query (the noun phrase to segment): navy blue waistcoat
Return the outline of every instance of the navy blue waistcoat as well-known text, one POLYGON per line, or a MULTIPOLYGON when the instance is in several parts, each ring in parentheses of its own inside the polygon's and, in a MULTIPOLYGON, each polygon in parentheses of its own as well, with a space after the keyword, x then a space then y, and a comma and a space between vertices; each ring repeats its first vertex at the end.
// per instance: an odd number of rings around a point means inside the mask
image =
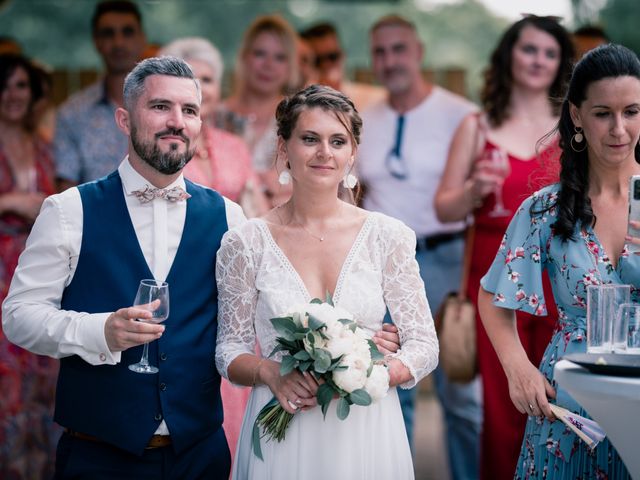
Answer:
MULTIPOLYGON (((132 453, 141 454, 163 418, 169 427, 175 452, 179 453, 222 426, 222 407, 219 389, 220 378, 215 367, 214 358, 217 327, 217 290, 215 280, 215 258, 224 232, 228 229, 224 202, 220 194, 187 181, 187 191, 192 195, 188 201, 184 228, 179 247, 167 278, 170 292, 170 316, 164 323, 166 328, 162 338, 149 344, 149 361, 160 368, 159 374, 141 374, 130 371, 128 365, 140 361, 142 346, 123 351, 120 364, 92 366, 77 355, 62 359, 57 387, 55 420, 67 428, 97 437, 132 453)), ((79 187, 83 208, 83 231, 80 255, 73 280, 63 293, 62 309, 93 313, 108 312, 132 305, 140 280, 153 277, 141 251, 126 205, 119 175, 115 172, 105 178, 79 187)))

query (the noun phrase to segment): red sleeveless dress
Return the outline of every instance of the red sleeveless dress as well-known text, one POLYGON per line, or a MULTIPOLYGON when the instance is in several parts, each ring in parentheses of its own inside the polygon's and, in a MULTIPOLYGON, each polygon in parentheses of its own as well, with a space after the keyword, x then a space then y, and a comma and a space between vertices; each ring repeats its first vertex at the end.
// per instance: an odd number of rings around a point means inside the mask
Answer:
MULTIPOLYGON (((480 317, 476 315, 479 372, 482 376, 483 386, 484 416, 480 457, 481 480, 500 480, 513 478, 523 438, 527 416, 518 412, 510 399, 507 379, 492 345, 484 329, 480 317)), ((502 217, 493 217, 489 215, 495 204, 495 199, 492 194, 486 197, 483 205, 474 212, 475 229, 469 278, 468 296, 476 305, 480 281, 492 263, 511 218, 523 200, 545 185, 558 182, 559 162, 559 147, 552 145, 533 158, 523 159, 508 155, 511 170, 503 186, 503 203, 510 215, 502 217)), ((548 279, 545 272, 544 289, 548 312, 548 316, 538 317, 517 311, 517 326, 521 342, 532 363, 537 366, 550 339, 557 319, 557 312, 548 279)), ((485 152, 499 147, 487 140, 485 146, 485 152)))

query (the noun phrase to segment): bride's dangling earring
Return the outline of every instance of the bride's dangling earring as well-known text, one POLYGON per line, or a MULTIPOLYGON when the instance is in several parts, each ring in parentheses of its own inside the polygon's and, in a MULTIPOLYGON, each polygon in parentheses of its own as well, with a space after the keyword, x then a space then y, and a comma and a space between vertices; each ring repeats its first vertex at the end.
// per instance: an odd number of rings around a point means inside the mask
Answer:
MULTIPOLYGON (((291 181, 290 165, 288 161, 285 163, 285 167, 284 169, 279 175, 278 179, 278 183, 283 186, 289 184, 291 181)), ((276 162, 277 164, 277 160, 276 158, 276 162)))
POLYGON ((343 179, 342 183, 345 189, 354 189, 357 184, 358 180, 356 176, 354 174, 350 173, 352 168, 353 168, 354 162, 354 156, 351 156, 351 162, 349 166, 349 168, 343 179))
POLYGON ((345 176, 342 182, 344 187, 348 189, 354 189, 357 184, 358 180, 356 176, 350 173, 346 175, 345 176))
POLYGON ((278 183, 281 185, 286 185, 290 183, 291 179, 291 175, 289 170, 285 168, 279 175, 278 179, 278 183))

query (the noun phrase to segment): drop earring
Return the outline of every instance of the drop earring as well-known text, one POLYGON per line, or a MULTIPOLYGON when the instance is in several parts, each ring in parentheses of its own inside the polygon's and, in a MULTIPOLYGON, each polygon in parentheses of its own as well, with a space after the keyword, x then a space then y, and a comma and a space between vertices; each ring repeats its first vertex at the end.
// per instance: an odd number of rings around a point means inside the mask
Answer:
POLYGON ((577 153, 584 151, 587 147, 586 143, 579 149, 580 145, 584 140, 584 136, 582 132, 583 131, 581 127, 576 126, 574 127, 575 133, 570 140, 570 145, 573 151, 577 153), (577 144, 578 148, 575 148, 577 144))
POLYGON ((286 185, 290 183, 291 179, 291 175, 289 170, 285 168, 279 175, 278 179, 278 183, 281 185, 286 185))
POLYGON ((348 189, 354 189, 357 184, 358 180, 356 176, 350 173, 346 175, 345 176, 342 182, 344 187, 348 189))

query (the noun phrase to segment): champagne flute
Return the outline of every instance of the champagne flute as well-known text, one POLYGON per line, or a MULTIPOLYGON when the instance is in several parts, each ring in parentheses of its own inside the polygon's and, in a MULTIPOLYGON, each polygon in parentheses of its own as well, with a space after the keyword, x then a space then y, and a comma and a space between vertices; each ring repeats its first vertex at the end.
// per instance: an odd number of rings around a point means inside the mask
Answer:
MULTIPOLYGON (((139 319, 139 321, 150 323, 160 323, 167 319, 169 315, 169 291, 167 282, 160 282, 153 279, 146 279, 141 281, 134 301, 134 306, 150 311, 153 316, 149 319, 139 319)), ((138 363, 129 365, 128 368, 134 372, 146 374, 153 374, 159 371, 157 367, 149 365, 148 358, 148 343, 144 343, 142 358, 138 363)))
MULTIPOLYGON (((491 150, 490 154, 490 158, 492 165, 491 167, 493 172, 505 178, 509 175, 510 167, 508 155, 501 149, 496 148, 491 150)), ((493 209, 487 214, 491 217, 502 217, 511 215, 511 211, 504 207, 502 193, 502 185, 495 188, 494 193, 495 201, 493 209)))

